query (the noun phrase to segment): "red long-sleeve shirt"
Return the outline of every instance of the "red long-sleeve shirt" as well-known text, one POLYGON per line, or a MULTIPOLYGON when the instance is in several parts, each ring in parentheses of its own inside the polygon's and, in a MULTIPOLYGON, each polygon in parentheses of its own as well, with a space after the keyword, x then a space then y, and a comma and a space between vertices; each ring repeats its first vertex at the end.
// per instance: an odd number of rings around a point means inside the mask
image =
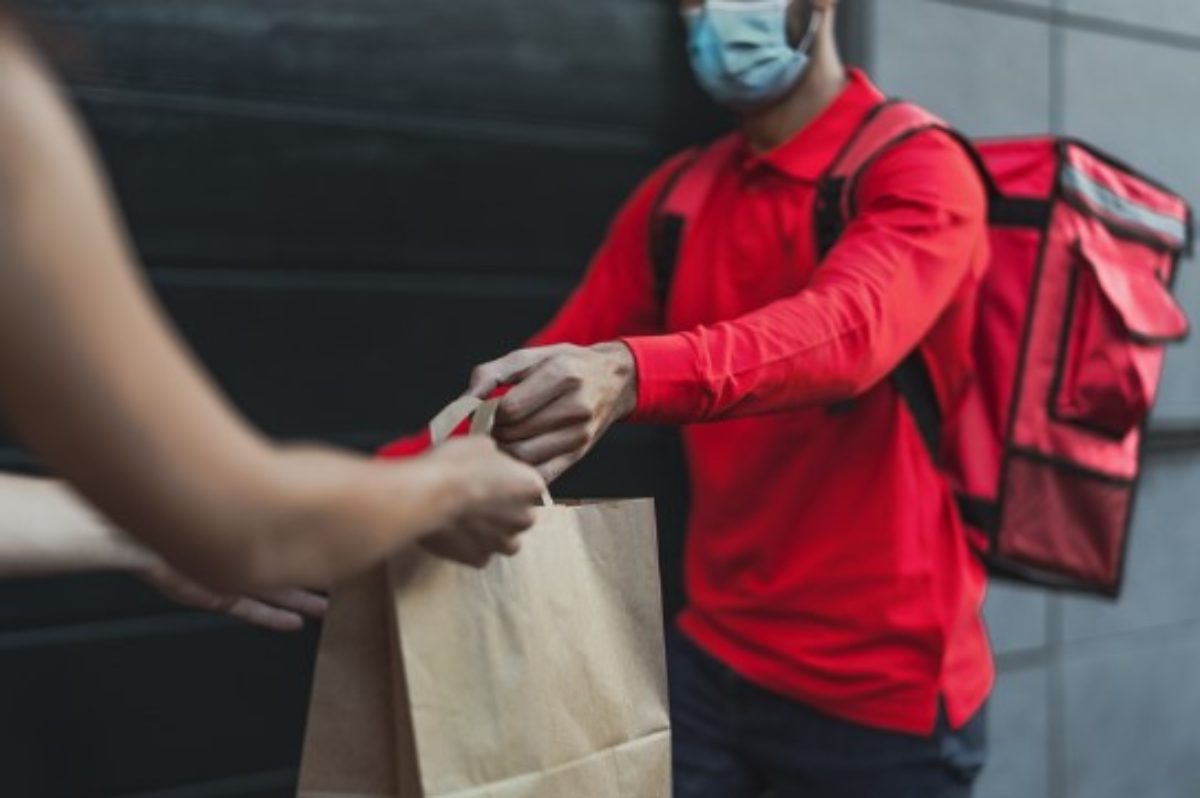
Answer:
POLYGON ((871 168, 858 193, 858 213, 828 257, 818 265, 813 220, 816 183, 868 112, 883 96, 856 71, 841 96, 793 139, 763 156, 741 147, 724 166, 681 257, 664 321, 657 304, 647 243, 651 208, 680 161, 674 159, 648 178, 620 212, 583 283, 534 344, 624 339, 637 359, 639 420, 683 425, 693 493, 685 562, 688 604, 678 623, 694 641, 749 680, 830 714, 871 726, 916 733, 933 730, 939 697, 956 727, 969 719, 985 700, 994 679, 990 653, 980 614, 986 580, 961 528, 950 489, 935 471, 918 430, 886 377, 920 341, 929 341, 934 379, 943 398, 950 401, 970 370, 968 341, 977 283, 987 261, 985 193, 964 151, 942 132, 923 133, 897 146, 871 168), (829 404, 858 396, 850 412, 830 414, 829 404))

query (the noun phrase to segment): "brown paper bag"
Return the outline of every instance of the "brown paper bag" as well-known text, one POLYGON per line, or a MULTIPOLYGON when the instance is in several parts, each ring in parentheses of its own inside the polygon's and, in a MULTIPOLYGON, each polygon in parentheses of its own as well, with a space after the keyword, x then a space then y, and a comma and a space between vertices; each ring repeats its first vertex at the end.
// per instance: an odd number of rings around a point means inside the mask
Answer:
MULTIPOLYGON (((670 743, 654 510, 651 500, 632 500, 543 506, 518 558, 497 560, 479 572, 414 551, 337 592, 322 635, 305 742, 299 794, 304 798, 670 798, 670 743)), ((447 409, 433 424, 434 440, 442 440, 478 403, 464 400, 447 409)), ((486 412, 477 415, 476 427, 488 425, 486 412)))

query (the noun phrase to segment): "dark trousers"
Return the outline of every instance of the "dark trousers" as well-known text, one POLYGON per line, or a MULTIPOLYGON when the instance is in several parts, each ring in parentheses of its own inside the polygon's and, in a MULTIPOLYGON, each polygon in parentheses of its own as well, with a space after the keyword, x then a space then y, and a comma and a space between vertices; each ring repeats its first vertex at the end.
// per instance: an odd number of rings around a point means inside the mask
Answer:
POLYGON ((750 684, 675 631, 669 639, 668 650, 673 741, 675 798, 968 798, 986 757, 985 712, 981 712, 959 731, 950 730, 942 713, 933 736, 922 737, 873 729, 822 715, 803 705, 750 684))

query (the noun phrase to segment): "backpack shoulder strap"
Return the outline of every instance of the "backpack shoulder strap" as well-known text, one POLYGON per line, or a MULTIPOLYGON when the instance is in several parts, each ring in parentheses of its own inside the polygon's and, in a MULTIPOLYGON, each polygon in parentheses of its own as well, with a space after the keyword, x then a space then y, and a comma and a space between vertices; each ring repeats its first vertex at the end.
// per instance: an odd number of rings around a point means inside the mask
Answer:
POLYGON ((819 255, 823 259, 837 242, 849 221, 853 219, 857 211, 855 199, 860 180, 881 156, 915 135, 930 130, 943 130, 957 136, 947 123, 919 106, 904 101, 892 99, 882 102, 869 113, 820 181, 816 209, 816 224, 819 255))
MULTIPOLYGON (((914 136, 930 130, 944 130, 958 138, 956 133, 941 119, 916 105, 898 100, 887 100, 872 110, 819 183, 815 209, 817 241, 820 259, 826 257, 857 212, 856 198, 860 181, 878 159, 893 148, 914 136)), ((928 450, 936 463, 941 461, 943 417, 936 390, 922 351, 918 348, 899 365, 892 376, 893 383, 909 409, 928 450)), ((834 407, 835 412, 846 408, 834 407)))
POLYGON ((949 125, 932 113, 914 104, 899 99, 889 99, 876 106, 866 117, 855 134, 837 157, 828 173, 829 178, 849 178, 865 169, 880 155, 897 144, 916 134, 933 129, 951 130, 949 125))
MULTIPOLYGON (((916 105, 896 100, 882 102, 871 112, 821 181, 818 202, 818 239, 822 258, 829 251, 854 213, 853 198, 859 178, 880 155, 909 137, 928 129, 952 130, 942 120, 916 105)), ((737 134, 731 134, 689 154, 667 181, 652 211, 649 227, 649 254, 654 273, 656 292, 660 307, 665 307, 690 224, 703 207, 719 174, 739 141, 737 134)))
POLYGON ((649 225, 649 254, 654 273, 656 292, 660 307, 665 308, 684 243, 692 222, 703 208, 722 169, 738 143, 737 135, 729 135, 689 154, 666 182, 652 210, 649 225))

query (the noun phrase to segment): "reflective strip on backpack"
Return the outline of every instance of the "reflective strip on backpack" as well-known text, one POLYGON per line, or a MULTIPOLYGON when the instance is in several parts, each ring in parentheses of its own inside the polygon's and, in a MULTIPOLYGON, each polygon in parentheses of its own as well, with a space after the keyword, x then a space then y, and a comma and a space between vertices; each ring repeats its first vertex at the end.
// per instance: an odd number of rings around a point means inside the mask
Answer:
POLYGON ((1075 192, 1091 204, 1114 218, 1130 225, 1148 230, 1168 238, 1178 246, 1185 246, 1188 239, 1188 226, 1186 222, 1139 205, 1098 183, 1074 166, 1066 166, 1063 175, 1064 187, 1075 192))

